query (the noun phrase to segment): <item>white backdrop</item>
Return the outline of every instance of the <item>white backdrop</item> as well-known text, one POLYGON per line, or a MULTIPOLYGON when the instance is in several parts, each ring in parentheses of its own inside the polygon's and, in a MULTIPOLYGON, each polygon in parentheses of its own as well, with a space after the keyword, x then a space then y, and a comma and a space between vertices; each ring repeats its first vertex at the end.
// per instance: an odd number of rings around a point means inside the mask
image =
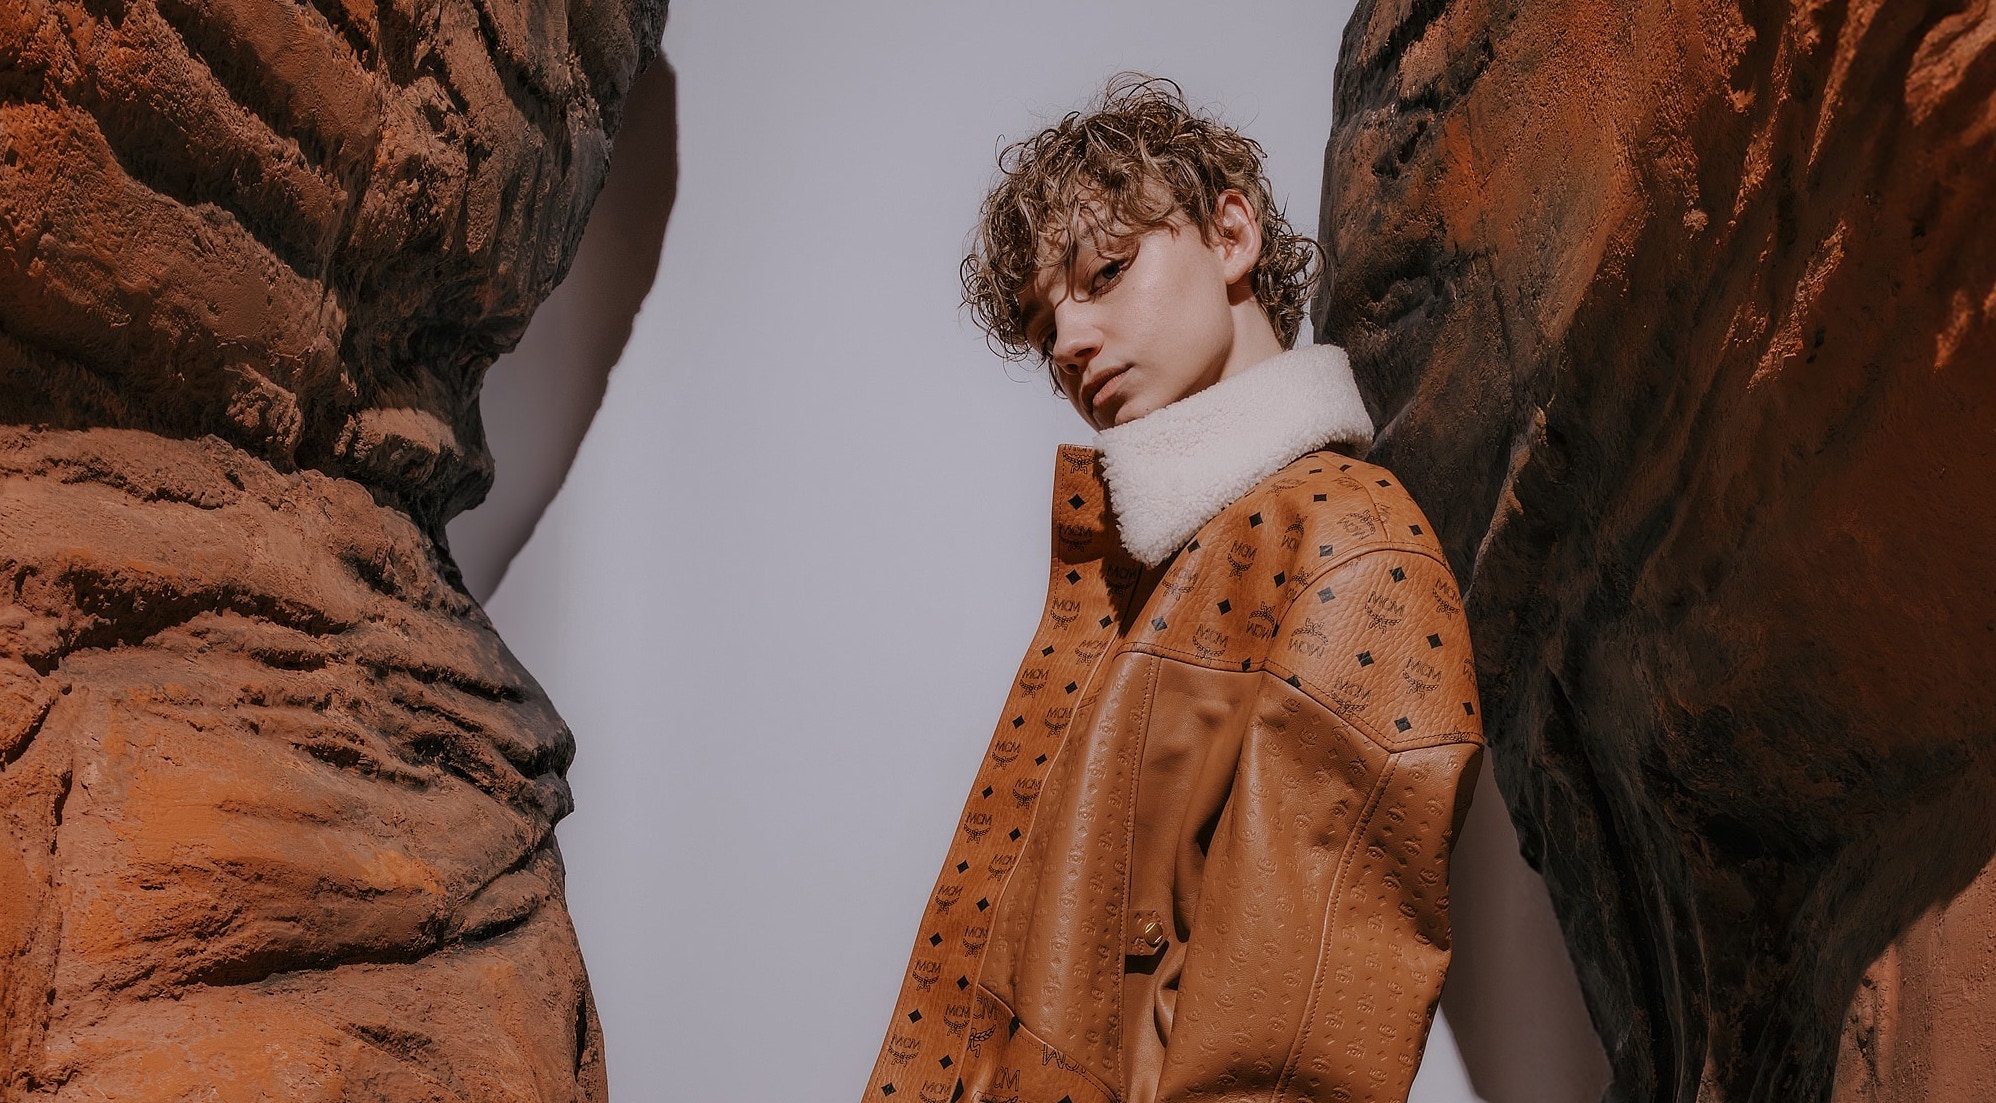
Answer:
MULTIPOLYGON (((958 307, 956 267, 1001 134, 1019 138, 1084 100, 1119 68, 1167 75, 1266 145, 1276 190, 1300 230, 1314 229, 1335 51, 1350 4, 1263 0, 1229 3, 1033 0, 994 5, 897 0, 841 5, 680 0, 672 6, 665 51, 678 73, 680 183, 657 280, 567 480, 487 608, 577 733, 576 813, 561 826, 571 904, 605 1029, 613 1092, 620 1101, 855 1101, 883 1030, 922 906, 1043 595, 1052 447, 1088 431, 1041 380, 992 356, 958 307)), ((1415 1096, 1426 1103, 1473 1101, 1446 1031, 1439 1029, 1415 1096)))

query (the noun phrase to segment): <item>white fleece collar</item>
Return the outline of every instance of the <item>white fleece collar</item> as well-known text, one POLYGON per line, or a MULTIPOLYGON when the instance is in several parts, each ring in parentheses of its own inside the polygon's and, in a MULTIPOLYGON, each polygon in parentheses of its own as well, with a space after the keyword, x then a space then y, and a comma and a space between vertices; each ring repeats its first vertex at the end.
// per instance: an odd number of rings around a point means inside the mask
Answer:
POLYGON ((1370 446, 1374 427, 1359 395, 1344 350, 1332 345, 1311 345, 1287 351, 1136 420, 1098 432, 1096 438, 1123 547, 1143 563, 1154 566, 1175 552, 1213 517, 1264 479, 1299 457, 1332 441, 1353 445, 1361 454, 1370 446))

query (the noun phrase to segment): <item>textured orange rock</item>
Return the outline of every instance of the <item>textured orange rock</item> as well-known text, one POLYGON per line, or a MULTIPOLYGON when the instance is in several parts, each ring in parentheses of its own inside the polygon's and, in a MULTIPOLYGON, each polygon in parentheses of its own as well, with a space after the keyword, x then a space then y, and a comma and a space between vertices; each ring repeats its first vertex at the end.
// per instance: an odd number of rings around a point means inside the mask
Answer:
POLYGON ((358 479, 432 529, 481 497, 492 479, 475 400, 483 367, 518 340, 532 311, 566 270, 608 165, 609 147, 629 86, 657 43, 663 0, 336 0, 275 6, 250 0, 0 0, 0 421, 72 427, 113 425, 184 437, 213 433, 280 466, 312 467, 358 479))
POLYGON ((553 824, 569 810, 570 733, 461 587, 440 532, 491 480, 476 409, 479 377, 565 270, 603 174, 624 93, 655 49, 663 3, 434 0, 271 5, 240 0, 0 0, 0 1099, 597 1100, 606 1095, 600 1035, 564 902, 553 824))
POLYGON ((1946 1097, 1946 1085, 1996 1079, 1988 1049, 1935 1039, 1975 1033, 1974 1019, 1913 1027, 1956 1004, 1996 940, 1996 908, 1981 872, 1996 850, 1996 596, 1984 550, 1996 535, 1990 488, 1996 473, 1996 235, 1983 198, 1996 160, 1996 13, 1987 2, 1630 3, 1362 2, 1344 38, 1324 204, 1335 277, 1320 307, 1318 331, 1347 345, 1383 434, 1375 452, 1428 508, 1468 589, 1498 778, 1529 856, 1545 873, 1623 1099, 1722 1101, 1946 1097))
POLYGON ((0 429, 0 555, 11 583, 0 617, 14 717, 28 719, 0 774, 10 891, 0 923, 7 972, 0 990, 9 1091, 177 1099, 214 1087, 226 1098, 426 1098, 561 1099, 601 1097, 601 1049, 562 895, 553 823, 569 809, 570 733, 473 603, 443 577, 431 541, 356 483, 311 472, 284 474, 219 440, 175 441, 131 430, 32 431, 0 429))

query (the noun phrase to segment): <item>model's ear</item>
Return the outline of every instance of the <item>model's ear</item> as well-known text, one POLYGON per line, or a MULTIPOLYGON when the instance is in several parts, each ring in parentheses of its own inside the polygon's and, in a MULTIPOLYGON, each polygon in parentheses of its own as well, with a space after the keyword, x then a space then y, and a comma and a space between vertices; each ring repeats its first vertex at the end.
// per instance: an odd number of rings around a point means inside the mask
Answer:
POLYGON ((1228 188, 1217 197, 1213 215, 1213 243, 1220 256, 1223 277, 1230 286, 1239 283, 1251 274, 1261 257, 1262 239, 1257 213, 1242 192, 1228 188))

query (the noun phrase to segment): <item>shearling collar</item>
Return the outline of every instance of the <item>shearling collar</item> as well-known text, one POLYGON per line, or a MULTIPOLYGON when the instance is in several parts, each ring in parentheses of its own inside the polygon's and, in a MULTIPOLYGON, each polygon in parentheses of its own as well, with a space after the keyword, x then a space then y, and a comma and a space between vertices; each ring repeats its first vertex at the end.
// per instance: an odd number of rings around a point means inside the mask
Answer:
POLYGON ((1138 560, 1153 567, 1171 555, 1213 517, 1263 480, 1299 457, 1332 441, 1350 444, 1361 453, 1371 444, 1374 427, 1359 395, 1344 350, 1332 345, 1311 345, 1287 351, 1136 420, 1098 432, 1096 439, 1122 544, 1138 560))

